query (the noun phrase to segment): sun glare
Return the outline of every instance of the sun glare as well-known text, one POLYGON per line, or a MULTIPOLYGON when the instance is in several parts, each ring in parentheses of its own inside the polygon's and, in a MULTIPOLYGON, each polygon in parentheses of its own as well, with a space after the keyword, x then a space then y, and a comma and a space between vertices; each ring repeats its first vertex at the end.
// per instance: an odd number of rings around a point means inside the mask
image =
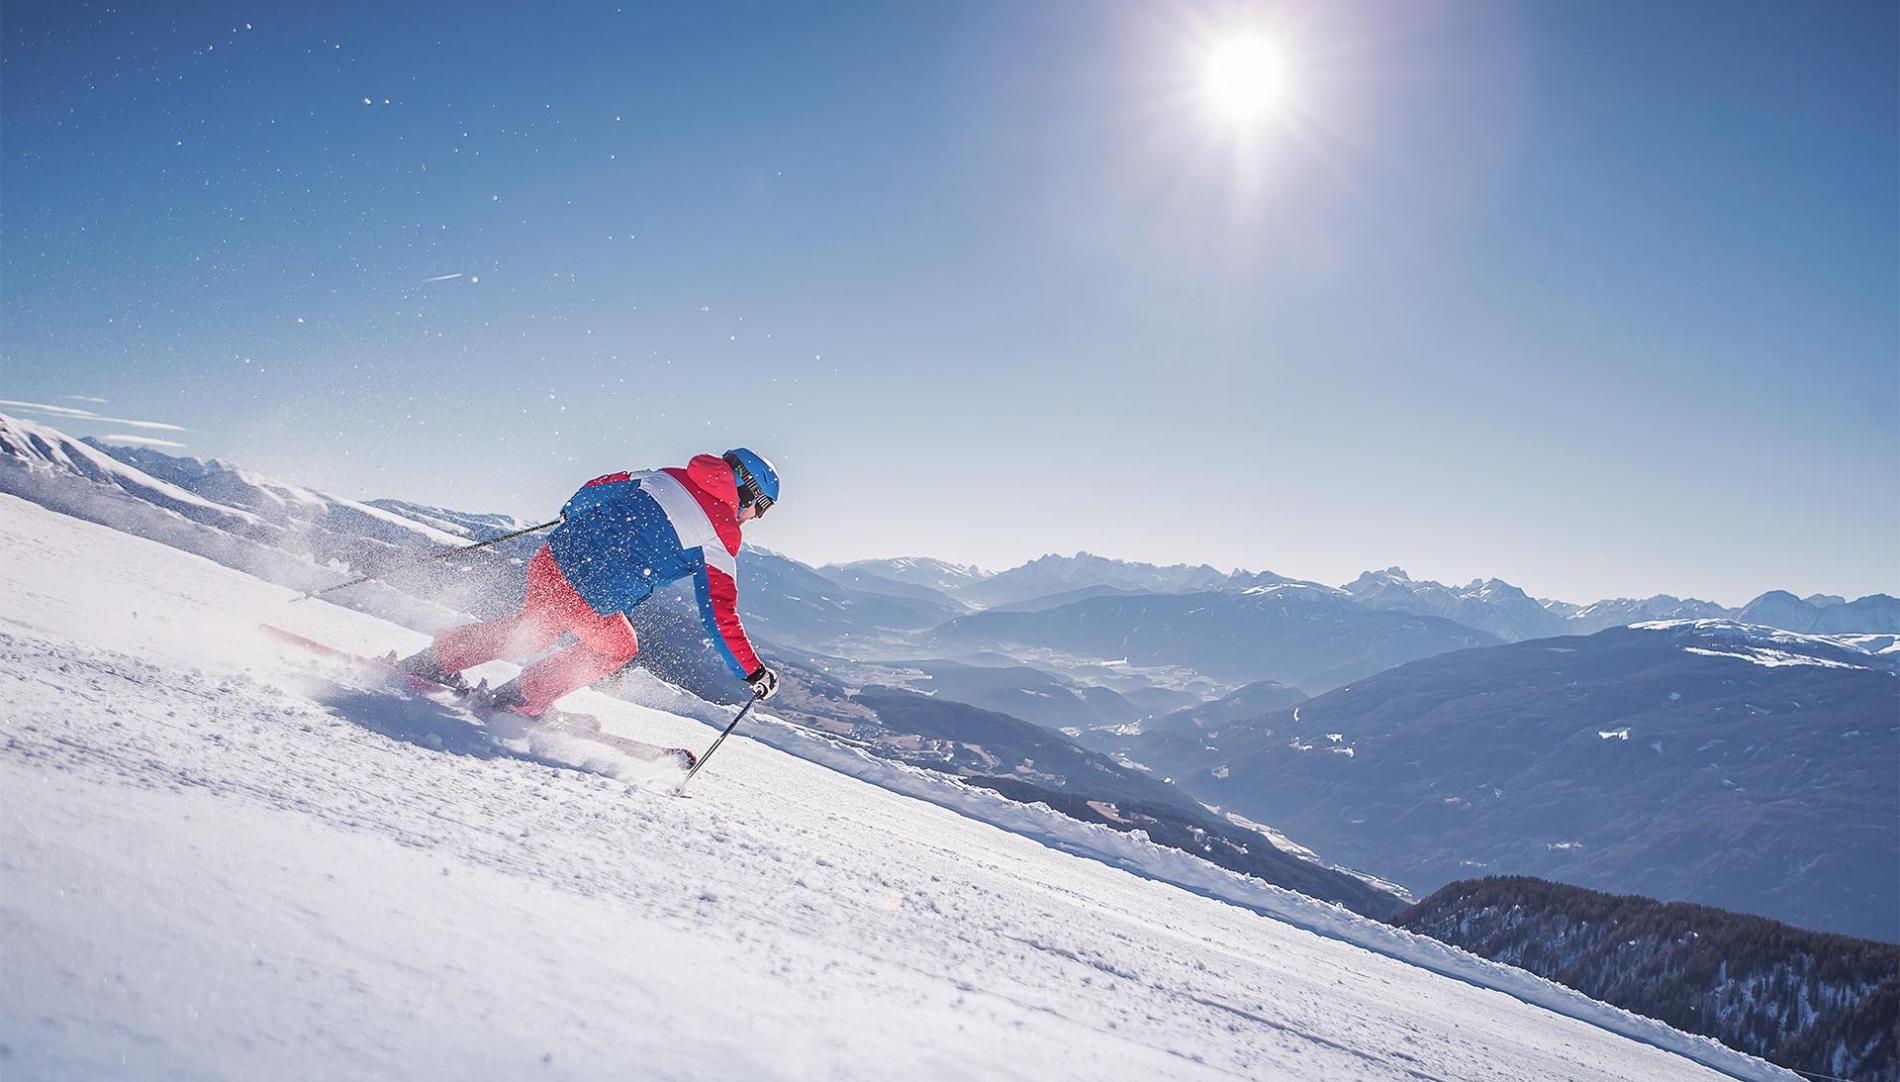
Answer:
POLYGON ((1207 108, 1218 118, 1234 125, 1246 125, 1258 122, 1281 106, 1286 94, 1287 72, 1284 58, 1274 43, 1262 36, 1250 35, 1231 39, 1213 48, 1206 57, 1202 74, 1202 90, 1207 108))

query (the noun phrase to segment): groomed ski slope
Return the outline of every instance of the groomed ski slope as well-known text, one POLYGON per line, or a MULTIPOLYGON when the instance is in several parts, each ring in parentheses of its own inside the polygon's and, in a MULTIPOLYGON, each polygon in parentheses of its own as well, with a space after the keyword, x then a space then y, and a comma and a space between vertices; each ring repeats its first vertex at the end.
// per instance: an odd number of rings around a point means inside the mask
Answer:
MULTIPOLYGON (((665 791, 675 777, 577 744, 490 744, 451 711, 364 687, 255 631, 266 620, 352 650, 411 649, 419 635, 279 588, 190 555, 0 495, 0 1074, 8 1078, 544 1078, 1711 1079, 1725 1075, 1657 1045, 1688 1051, 1742 1078, 1795 1076, 1524 978, 1268 888, 1261 896, 1325 935, 1066 852, 901 792, 889 772, 874 783, 736 736, 682 798, 665 791), (1390 956, 1409 952, 1643 1033, 1648 1044, 1390 956)), ((714 734, 703 722, 590 694, 569 701, 634 737, 699 747, 714 734)))

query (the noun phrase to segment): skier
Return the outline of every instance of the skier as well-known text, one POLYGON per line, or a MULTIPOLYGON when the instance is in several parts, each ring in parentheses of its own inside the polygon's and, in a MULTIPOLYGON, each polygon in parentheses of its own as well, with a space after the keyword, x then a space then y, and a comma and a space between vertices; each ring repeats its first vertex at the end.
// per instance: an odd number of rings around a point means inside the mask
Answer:
POLYGON ((562 696, 616 673, 637 655, 639 645, 627 615, 659 586, 691 575, 710 636, 735 676, 745 679, 758 699, 768 699, 778 690, 778 675, 758 659, 736 613, 738 555, 742 525, 762 516, 779 498, 779 480, 771 463, 748 449, 736 448, 721 456, 697 455, 683 468, 608 474, 588 482, 563 507, 561 524, 529 562, 524 605, 519 614, 443 630, 426 649, 398 663, 399 669, 433 682, 460 687, 459 672, 488 661, 537 654, 571 631, 579 642, 527 666, 518 677, 489 692, 491 705, 537 718, 562 696))

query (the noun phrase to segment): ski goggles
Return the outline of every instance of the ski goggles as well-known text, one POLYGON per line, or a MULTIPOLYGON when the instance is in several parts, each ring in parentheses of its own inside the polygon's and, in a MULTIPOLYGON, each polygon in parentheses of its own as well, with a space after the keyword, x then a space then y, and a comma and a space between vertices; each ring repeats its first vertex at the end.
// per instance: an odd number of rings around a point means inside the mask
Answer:
POLYGON ((733 469, 738 493, 741 498, 741 506, 752 506, 755 510, 755 517, 763 517, 775 501, 765 493, 757 481, 735 455, 728 453, 723 460, 733 469))
POLYGON ((763 517, 775 501, 763 492, 756 480, 747 473, 741 471, 738 488, 744 504, 754 508, 755 517, 763 517))

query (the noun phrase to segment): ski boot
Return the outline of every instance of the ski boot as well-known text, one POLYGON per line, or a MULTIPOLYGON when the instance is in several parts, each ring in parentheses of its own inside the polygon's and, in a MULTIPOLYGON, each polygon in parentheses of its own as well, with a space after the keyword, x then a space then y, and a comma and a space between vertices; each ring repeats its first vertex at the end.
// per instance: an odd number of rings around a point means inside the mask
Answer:
POLYGON ((468 704, 486 714, 504 710, 521 714, 525 717, 532 717, 520 709, 527 704, 518 680, 511 680, 491 688, 485 679, 468 692, 468 704))
POLYGON ((457 673, 448 672, 442 669, 436 659, 431 646, 407 658, 395 659, 392 654, 390 661, 395 671, 465 694, 470 690, 465 680, 457 673))

